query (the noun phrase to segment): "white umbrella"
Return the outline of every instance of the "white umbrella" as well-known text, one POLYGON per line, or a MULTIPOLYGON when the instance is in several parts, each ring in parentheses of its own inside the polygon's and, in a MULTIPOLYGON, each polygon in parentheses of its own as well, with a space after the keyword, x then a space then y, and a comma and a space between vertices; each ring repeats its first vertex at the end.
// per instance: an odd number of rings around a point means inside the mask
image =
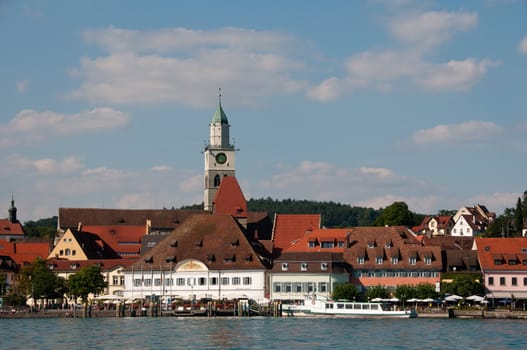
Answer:
POLYGON ((103 295, 96 297, 95 296, 95 300, 119 300, 124 299, 121 297, 116 295, 112 295, 108 294, 107 295, 103 295))
POLYGON ((434 302, 434 299, 430 298, 425 298, 427 299, 423 299, 422 301, 428 303, 434 302))
POLYGON ((481 302, 485 300, 485 298, 477 295, 472 295, 468 297, 467 296, 466 300, 473 300, 471 301, 481 302))
POLYGON ((371 300, 373 302, 379 302, 383 301, 383 299, 378 297, 371 300))
POLYGON ((461 296, 456 295, 451 295, 447 297, 446 296, 445 301, 455 301, 453 302, 463 299, 461 296))
POLYGON ((408 302, 417 302, 421 300, 416 298, 412 298, 405 301, 408 302))

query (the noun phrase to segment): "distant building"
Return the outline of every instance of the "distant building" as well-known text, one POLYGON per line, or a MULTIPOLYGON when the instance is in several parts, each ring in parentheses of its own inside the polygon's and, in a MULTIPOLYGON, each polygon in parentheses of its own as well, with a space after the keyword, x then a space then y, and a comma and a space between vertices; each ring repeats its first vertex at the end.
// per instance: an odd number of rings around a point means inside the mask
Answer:
POLYGON ((14 197, 12 197, 11 206, 8 210, 9 217, 6 219, 0 219, 0 239, 8 241, 14 240, 21 239, 25 238, 24 230, 22 225, 17 218, 17 209, 14 203, 14 197))

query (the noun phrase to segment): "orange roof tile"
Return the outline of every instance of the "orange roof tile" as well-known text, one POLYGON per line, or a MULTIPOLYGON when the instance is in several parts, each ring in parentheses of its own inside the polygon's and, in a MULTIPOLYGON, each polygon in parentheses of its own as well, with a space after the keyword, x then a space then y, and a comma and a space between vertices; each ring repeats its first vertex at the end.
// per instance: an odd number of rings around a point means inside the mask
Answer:
POLYGON ((276 214, 274 224, 272 238, 275 250, 281 251, 287 249, 304 236, 314 230, 320 228, 321 222, 321 214, 276 214))
POLYGON ((321 229, 319 228, 304 236, 296 241, 290 246, 282 251, 285 252, 338 252, 343 253, 347 236, 349 235, 352 229, 321 229))
POLYGON ((100 238, 118 254, 123 258, 130 257, 139 257, 142 238, 146 233, 146 226, 126 225, 86 225, 82 227, 83 231, 95 234, 100 238))
POLYGON ((516 270, 525 270, 525 265, 527 265, 527 238, 520 237, 522 238, 475 238, 481 268, 483 271, 488 270, 513 271, 516 270))
POLYGON ((247 204, 242 191, 235 177, 227 176, 222 179, 220 186, 213 200, 214 214, 227 214, 237 218, 247 218, 247 204))
POLYGON ((18 222, 13 223, 8 219, 0 219, 0 235, 10 235, 23 236, 24 234, 23 228, 20 222, 16 221, 18 222))

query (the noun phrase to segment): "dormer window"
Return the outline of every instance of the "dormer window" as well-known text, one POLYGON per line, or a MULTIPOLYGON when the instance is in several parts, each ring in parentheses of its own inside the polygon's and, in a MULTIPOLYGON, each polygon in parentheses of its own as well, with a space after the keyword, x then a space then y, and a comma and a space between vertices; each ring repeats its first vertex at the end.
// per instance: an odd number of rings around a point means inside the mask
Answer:
POLYGON ((365 262, 365 258, 364 256, 361 256, 357 257, 357 263, 360 264, 364 264, 365 262))
POLYGON ((308 267, 308 264, 306 263, 301 263, 300 270, 303 271, 307 271, 308 267))
POLYGON ((321 248, 334 248, 334 242, 322 242, 321 244, 321 248))
POLYGON ((288 271, 288 263, 282 263, 282 271, 288 271))
POLYGON ((327 262, 323 262, 322 264, 321 262, 321 270, 323 271, 327 271, 328 269, 328 264, 327 262))
POLYGON ((309 241, 308 244, 308 248, 314 248, 316 244, 316 242, 314 241, 309 241))
POLYGON ((392 257, 391 258, 391 263, 394 264, 398 264, 399 258, 395 256, 394 256, 392 257))
POLYGON ((376 256, 375 262, 376 260, 376 264, 382 264, 383 262, 383 258, 382 256, 378 256, 377 258, 376 256))
POLYGON ((371 240, 367 242, 368 248, 374 248, 375 246, 375 241, 371 240))
POLYGON ((338 241, 337 243, 337 247, 342 248, 344 247, 344 241, 338 241))
POLYGON ((431 265, 432 262, 432 258, 430 257, 426 257, 425 256, 424 261, 426 265, 431 265))
POLYGON ((410 256, 412 257, 409 257, 409 264, 412 265, 416 265, 417 259, 418 258, 414 256, 410 256))

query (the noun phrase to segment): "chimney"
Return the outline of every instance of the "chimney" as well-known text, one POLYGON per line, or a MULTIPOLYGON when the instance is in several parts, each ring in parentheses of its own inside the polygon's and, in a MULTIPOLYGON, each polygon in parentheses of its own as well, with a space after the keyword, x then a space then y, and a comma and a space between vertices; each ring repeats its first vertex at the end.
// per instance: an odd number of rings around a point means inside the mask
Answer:
POLYGON ((152 225, 151 220, 152 219, 147 219, 146 222, 146 233, 148 236, 151 232, 152 225))
POLYGON ((82 222, 79 222, 77 227, 77 231, 82 231, 82 225, 83 227, 82 222))

